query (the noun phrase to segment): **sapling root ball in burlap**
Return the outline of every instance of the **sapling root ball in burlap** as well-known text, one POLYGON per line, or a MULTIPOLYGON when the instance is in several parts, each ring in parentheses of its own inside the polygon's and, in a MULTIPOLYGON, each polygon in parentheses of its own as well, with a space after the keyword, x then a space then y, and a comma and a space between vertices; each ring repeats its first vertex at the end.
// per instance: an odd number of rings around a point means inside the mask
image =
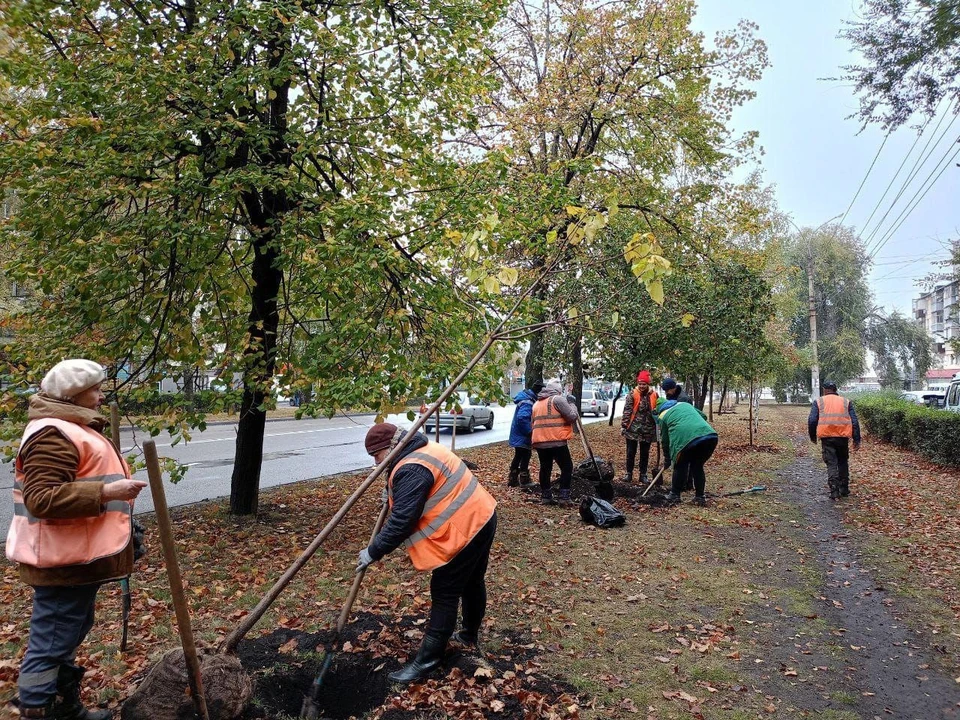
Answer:
MULTIPOLYGON (((144 680, 122 707, 121 720, 191 720, 196 717, 195 707, 189 691, 188 679, 183 651, 179 649, 169 652, 151 669, 144 680)), ((211 649, 198 649, 203 689, 210 720, 233 720, 241 715, 253 693, 253 684, 236 656, 218 653, 211 649)))

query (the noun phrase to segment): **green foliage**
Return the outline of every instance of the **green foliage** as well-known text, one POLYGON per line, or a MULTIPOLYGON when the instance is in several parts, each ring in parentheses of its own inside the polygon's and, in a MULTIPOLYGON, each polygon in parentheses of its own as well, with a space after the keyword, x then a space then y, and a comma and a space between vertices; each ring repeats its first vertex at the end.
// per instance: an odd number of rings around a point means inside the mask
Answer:
POLYGON ((852 23, 841 33, 865 59, 862 65, 846 66, 844 80, 853 82, 860 97, 859 117, 865 123, 877 123, 889 130, 903 125, 917 112, 930 116, 934 115, 944 98, 956 99, 960 94, 960 52, 960 20, 956 0, 865 0, 860 19, 852 23))
POLYGON ((960 413, 936 409, 899 399, 895 393, 872 393, 855 396, 854 402, 858 417, 868 432, 882 440, 916 452, 932 462, 945 466, 960 467, 960 413))
POLYGON ((922 326, 895 312, 886 318, 872 317, 868 319, 866 335, 867 348, 875 355, 874 367, 882 386, 886 388, 902 389, 906 381, 923 377, 933 364, 933 355, 931 349, 931 338, 922 326))

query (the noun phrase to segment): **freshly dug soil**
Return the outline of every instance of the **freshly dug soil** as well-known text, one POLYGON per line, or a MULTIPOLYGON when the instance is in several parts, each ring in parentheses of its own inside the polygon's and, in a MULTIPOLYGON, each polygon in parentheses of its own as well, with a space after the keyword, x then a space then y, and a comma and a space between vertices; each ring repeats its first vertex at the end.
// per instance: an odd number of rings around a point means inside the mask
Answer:
MULTIPOLYGON (((484 683, 507 677, 512 679, 500 685, 495 698, 504 705, 495 715, 504 720, 519 720, 530 716, 525 702, 542 697, 548 704, 562 697, 568 702, 577 695, 575 689, 567 683, 538 675, 515 673, 517 666, 530 667, 541 648, 526 637, 497 637, 500 649, 496 654, 464 648, 451 641, 443 666, 424 683, 404 687, 392 683, 387 676, 409 659, 401 652, 415 653, 419 639, 405 640, 405 648, 386 657, 384 643, 364 642, 363 638, 409 635, 418 628, 413 617, 402 617, 398 624, 369 613, 361 613, 352 619, 338 642, 333 663, 325 678, 317 702, 321 717, 330 720, 344 720, 372 713, 372 717, 393 720, 411 717, 419 699, 434 710, 438 696, 442 696, 447 714, 457 714, 476 707, 477 717, 485 717, 484 683)), ((323 662, 325 646, 334 632, 311 633, 281 628, 269 634, 243 642, 238 650, 243 666, 257 678, 253 701, 242 716, 243 720, 275 720, 299 716, 303 701, 323 662)))

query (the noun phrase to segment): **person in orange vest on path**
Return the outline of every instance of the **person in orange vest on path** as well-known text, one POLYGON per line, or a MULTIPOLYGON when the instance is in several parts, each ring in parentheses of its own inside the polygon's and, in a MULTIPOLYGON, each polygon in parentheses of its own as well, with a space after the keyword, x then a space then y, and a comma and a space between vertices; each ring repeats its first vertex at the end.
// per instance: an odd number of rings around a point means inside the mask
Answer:
POLYGON ((19 564, 20 578, 35 590, 26 652, 21 663, 18 681, 20 717, 28 718, 55 718, 59 720, 106 720, 113 716, 110 710, 89 711, 80 701, 80 682, 85 670, 75 664, 76 651, 93 625, 96 595, 101 583, 129 576, 133 565, 132 502, 147 483, 131 479, 128 465, 101 431, 107 422, 97 411, 105 399, 100 387, 106 376, 103 367, 89 360, 73 359, 57 363, 42 380, 39 393, 30 398, 27 424, 15 462, 14 515, 6 541, 6 557, 19 564))
POLYGON ((541 503, 546 504, 556 504, 551 487, 551 478, 554 461, 560 470, 559 487, 559 503, 565 505, 570 504, 570 489, 572 480, 573 464, 567 442, 573 437, 573 427, 579 417, 579 412, 565 397, 559 384, 550 382, 539 394, 532 412, 532 447, 537 451, 539 462, 539 479, 541 490, 541 503))
MULTIPOLYGON (((621 434, 626 440, 626 483, 633 483, 633 474, 638 448, 639 450, 639 460, 640 482, 645 485, 648 481, 648 468, 651 445, 657 441, 657 429, 656 420, 653 412, 656 407, 658 396, 650 387, 651 378, 648 370, 641 370, 636 377, 637 384, 625 398, 621 426, 621 434)), ((656 473, 658 468, 654 467, 652 472, 656 473)))
POLYGON ((838 394, 836 383, 826 380, 823 384, 824 395, 812 403, 811 409, 808 419, 808 429, 811 442, 815 443, 820 440, 822 456, 827 468, 830 499, 835 500, 849 495, 849 442, 852 438, 854 450, 858 450, 861 443, 861 434, 858 419, 852 402, 838 394))
MULTIPOLYGON (((356 571, 359 572, 403 544, 417 570, 431 572, 431 613, 420 649, 412 661, 388 676, 394 682, 407 683, 420 681, 441 664, 447 644, 456 626, 458 608, 462 603, 462 627, 453 637, 462 644, 476 647, 486 607, 485 575, 497 525, 496 501, 477 480, 461 459, 445 447, 417 432, 387 470, 387 498, 391 514, 369 546, 360 551, 356 571)), ((379 466, 407 433, 391 423, 379 423, 370 428, 365 439, 365 449, 379 466)))

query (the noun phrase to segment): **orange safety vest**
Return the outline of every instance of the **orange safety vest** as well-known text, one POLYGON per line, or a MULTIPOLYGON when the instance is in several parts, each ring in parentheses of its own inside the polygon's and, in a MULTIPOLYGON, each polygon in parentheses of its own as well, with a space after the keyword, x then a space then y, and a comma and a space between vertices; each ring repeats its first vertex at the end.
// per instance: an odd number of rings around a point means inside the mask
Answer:
POLYGON ((532 411, 532 436, 531 441, 533 445, 549 442, 568 441, 573 437, 573 426, 556 408, 554 403, 555 397, 550 397, 536 401, 532 411))
MULTIPOLYGON (((87 563, 122 552, 131 541, 133 501, 111 501, 102 506, 99 516, 67 519, 33 517, 23 502, 24 472, 19 454, 15 462, 15 480, 13 488, 14 513, 6 541, 6 557, 12 561, 40 568, 62 567, 87 563)), ((109 483, 131 477, 129 467, 108 439, 92 428, 56 418, 43 418, 30 421, 25 429, 20 448, 24 446, 30 437, 43 428, 54 427, 76 446, 80 458, 75 482, 98 481, 109 483)))
POLYGON ((818 438, 829 437, 840 437, 853 438, 853 426, 849 411, 849 401, 841 396, 832 393, 821 397, 817 401, 819 416, 816 433, 818 438))
MULTIPOLYGON (((633 398, 632 409, 631 413, 627 421, 627 427, 633 423, 640 403, 640 394, 635 390, 631 392, 633 398)), ((651 410, 655 410, 658 398, 657 392, 651 390, 649 397, 651 410)))
POLYGON ((496 501, 480 484, 460 458, 443 446, 429 441, 425 446, 411 453, 397 463, 388 480, 388 501, 391 508, 393 504, 393 479, 399 469, 408 463, 415 463, 427 468, 433 474, 434 482, 414 531, 403 543, 415 567, 422 571, 433 570, 450 562, 477 534, 495 513, 496 501))

